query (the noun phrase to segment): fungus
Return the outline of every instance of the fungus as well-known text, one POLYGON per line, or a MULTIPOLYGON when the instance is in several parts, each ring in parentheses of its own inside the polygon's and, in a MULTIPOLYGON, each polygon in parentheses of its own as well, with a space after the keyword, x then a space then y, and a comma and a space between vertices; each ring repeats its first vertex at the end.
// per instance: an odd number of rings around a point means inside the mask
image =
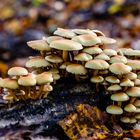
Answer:
POLYGON ((108 82, 113 84, 117 83, 115 84, 120 83, 120 81, 117 77, 113 76, 108 76, 104 79, 108 82))
POLYGON ((137 70, 140 70, 140 60, 129 60, 127 63, 127 65, 131 67, 132 69, 133 72, 134 70, 135 74, 137 70))
POLYGON ((135 112, 136 111, 136 107, 132 104, 127 104, 124 108, 125 111, 128 112, 135 112))
POLYGON ((8 102, 8 106, 10 109, 11 103, 15 102, 14 101, 14 99, 13 95, 9 94, 8 95, 4 95, 3 97, 3 101, 4 100, 8 102))
MULTIPOLYGON (((53 88, 52 86, 47 84, 48 85, 44 85, 43 91, 42 95, 43 93, 43 98, 47 98, 47 97, 49 93, 50 92, 54 89, 53 88)), ((39 98, 41 98, 40 96, 39 98)))
POLYGON ((113 57, 111 57, 110 62, 111 63, 122 63, 126 64, 127 62, 127 58, 125 56, 117 55, 113 57))
POLYGON ((94 57, 94 59, 98 59, 108 61, 110 60, 110 57, 104 53, 102 53, 98 54, 98 55, 94 57))
POLYGON ((118 91, 122 89, 120 85, 116 84, 110 86, 106 89, 109 91, 118 91))
POLYGON ((128 117, 121 117, 120 121, 121 119, 121 122, 126 123, 130 123, 130 118, 128 117))
POLYGON ((92 32, 96 33, 97 36, 105 36, 105 34, 98 30, 92 30, 92 32))
POLYGON ((107 105, 106 112, 113 115, 119 115, 123 114, 123 109, 120 107, 116 105, 109 105, 108 107, 107 105))
POLYGON ((65 39, 59 36, 49 36, 49 37, 42 39, 45 40, 46 40, 48 44, 49 44, 54 41, 57 40, 65 39))
POLYGON ((140 120, 140 113, 138 114, 136 114, 135 117, 136 119, 140 120))
POLYGON ((71 40, 65 39, 61 39, 63 40, 56 40, 50 43, 50 47, 56 49, 64 51, 63 52, 62 57, 64 61, 67 61, 68 59, 68 51, 72 51, 77 50, 77 51, 83 49, 82 45, 79 43, 71 40))
POLYGON ((134 82, 135 87, 136 86, 140 86, 140 79, 135 79, 134 82))
POLYGON ((117 52, 115 50, 111 49, 104 49, 103 52, 107 55, 111 57, 117 55, 117 52))
POLYGON ((129 78, 127 79, 133 80, 137 79, 137 74, 134 73, 134 72, 131 72, 127 73, 125 76, 124 74, 124 78, 129 78))
POLYGON ((140 108, 140 100, 135 100, 134 105, 139 108, 140 108))
POLYGON ((86 34, 91 34, 95 36, 97 36, 96 33, 95 33, 92 31, 88 29, 73 29, 72 31, 77 34, 79 35, 86 34))
POLYGON ((116 40, 115 39, 104 36, 98 36, 100 39, 101 40, 101 44, 112 44, 116 43, 116 40))

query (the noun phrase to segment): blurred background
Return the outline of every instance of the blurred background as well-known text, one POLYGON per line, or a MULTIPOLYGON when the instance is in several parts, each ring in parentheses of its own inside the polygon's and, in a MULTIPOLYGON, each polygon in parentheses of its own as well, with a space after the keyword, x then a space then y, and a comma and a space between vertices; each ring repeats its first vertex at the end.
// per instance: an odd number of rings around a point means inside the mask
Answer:
POLYGON ((27 60, 28 56, 37 54, 36 52, 28 48, 26 42, 30 40, 40 39, 44 36, 49 36, 55 31, 57 27, 68 28, 72 29, 75 28, 83 28, 96 29, 100 30, 108 36, 116 39, 118 44, 114 47, 130 47, 136 49, 140 49, 140 0, 0 0, 0 75, 4 76, 7 70, 7 68, 12 66, 17 65, 23 66, 27 60))

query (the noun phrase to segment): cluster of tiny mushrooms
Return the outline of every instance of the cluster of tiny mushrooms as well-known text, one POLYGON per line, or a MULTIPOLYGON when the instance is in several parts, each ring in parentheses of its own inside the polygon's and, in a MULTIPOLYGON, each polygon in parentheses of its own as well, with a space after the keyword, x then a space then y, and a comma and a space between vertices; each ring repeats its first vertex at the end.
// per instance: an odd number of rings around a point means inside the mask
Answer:
POLYGON ((112 101, 112 105, 107 106, 106 111, 108 113, 115 117, 119 115, 119 120, 124 123, 136 123, 140 118, 140 100, 138 99, 140 96, 140 51, 129 48, 120 48, 116 50, 108 48, 106 48, 106 45, 116 43, 116 40, 105 36, 102 32, 98 30, 80 29, 66 29, 58 28, 54 33, 54 35, 49 37, 44 37, 40 40, 36 40, 27 42, 28 46, 33 49, 40 51, 40 56, 29 57, 29 59, 26 63, 26 68, 20 67, 11 67, 8 71, 9 78, 0 78, 0 87, 4 92, 3 99, 10 104, 16 101, 31 99, 37 99, 46 98, 49 92, 53 90, 52 84, 56 84, 56 81, 63 77, 73 76, 78 81, 82 81, 88 79, 96 86, 96 90, 99 91, 99 85, 103 85, 107 93, 109 94, 112 101))

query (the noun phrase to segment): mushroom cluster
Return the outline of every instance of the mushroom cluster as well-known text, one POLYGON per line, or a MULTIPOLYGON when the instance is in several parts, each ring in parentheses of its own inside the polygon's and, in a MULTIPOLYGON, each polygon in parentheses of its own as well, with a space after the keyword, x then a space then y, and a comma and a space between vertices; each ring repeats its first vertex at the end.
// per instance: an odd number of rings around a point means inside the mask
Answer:
POLYGON ((109 105, 106 109, 107 112, 113 116, 116 115, 120 115, 120 121, 127 123, 135 123, 140 117, 140 100, 138 99, 140 96, 140 61, 139 59, 140 55, 140 51, 131 49, 124 48, 116 50, 111 49, 106 47, 107 45, 116 43, 116 40, 105 36, 102 32, 98 30, 80 29, 66 29, 58 28, 54 33, 54 35, 49 37, 44 37, 40 40, 36 40, 27 42, 29 47, 36 50, 40 52, 40 56, 30 56, 26 64, 28 71, 24 68, 16 67, 9 69, 8 73, 10 77, 5 79, 0 79, 0 85, 4 90, 5 95, 2 98, 10 103, 14 101, 23 100, 30 99, 28 98, 35 99, 46 98, 48 94, 53 88, 50 83, 54 84, 62 77, 68 77, 72 76, 78 81, 86 80, 90 80, 96 87, 97 93, 99 90, 99 86, 102 85, 110 96, 110 98, 112 101, 112 105, 109 105))

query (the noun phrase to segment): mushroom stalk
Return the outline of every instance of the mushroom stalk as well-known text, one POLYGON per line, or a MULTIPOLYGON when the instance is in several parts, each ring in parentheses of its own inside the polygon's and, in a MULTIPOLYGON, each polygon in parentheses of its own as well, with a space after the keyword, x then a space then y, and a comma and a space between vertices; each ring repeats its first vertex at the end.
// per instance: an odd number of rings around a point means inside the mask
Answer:
POLYGON ((68 51, 64 51, 63 49, 63 51, 62 57, 64 61, 65 63, 68 59, 68 51))
POLYGON ((136 97, 131 97, 130 103, 133 104, 136 99, 136 97))

